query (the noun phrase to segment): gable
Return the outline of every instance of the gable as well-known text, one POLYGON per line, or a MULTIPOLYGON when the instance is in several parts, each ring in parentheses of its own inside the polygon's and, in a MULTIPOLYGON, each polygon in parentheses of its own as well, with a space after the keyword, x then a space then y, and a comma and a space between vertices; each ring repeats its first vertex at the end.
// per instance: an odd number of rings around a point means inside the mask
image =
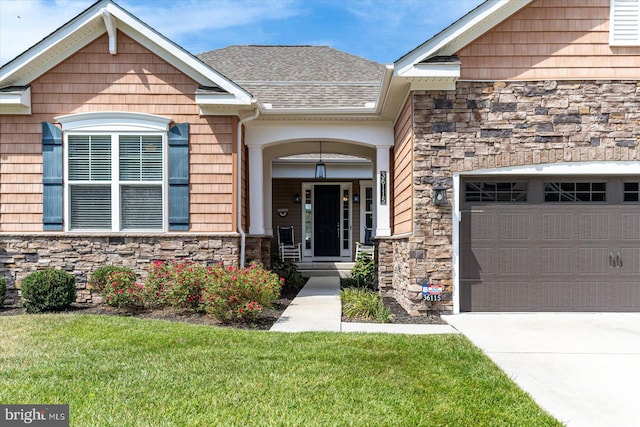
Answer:
POLYGON ((473 80, 529 80, 552 79, 635 79, 640 77, 640 48, 631 46, 611 46, 609 36, 610 0, 565 0, 561 2, 554 0, 536 0, 456 53, 461 62, 460 79, 473 80))
MULTIPOLYGON (((0 88, 15 87, 27 87, 35 80, 101 36, 106 34, 108 38, 106 52, 114 56, 118 56, 118 34, 125 34, 132 39, 198 83, 204 90, 198 91, 196 102, 200 104, 203 114, 218 114, 220 108, 227 109, 251 108, 254 101, 251 95, 239 86, 199 60, 121 8, 110 0, 101 0, 96 3, 24 53, 0 68, 0 88)), ((14 91, 9 94, 0 91, 0 100, 3 108, 0 113, 16 113, 10 108, 15 103, 19 108, 21 114, 30 114, 29 102, 24 91, 18 94, 14 91)))

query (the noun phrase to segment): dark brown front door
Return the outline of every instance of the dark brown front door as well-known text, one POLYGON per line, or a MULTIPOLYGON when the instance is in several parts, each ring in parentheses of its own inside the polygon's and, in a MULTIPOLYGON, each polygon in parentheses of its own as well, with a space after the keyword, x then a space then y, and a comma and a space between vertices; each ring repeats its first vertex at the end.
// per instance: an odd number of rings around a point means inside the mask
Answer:
POLYGON ((640 311, 640 206, 637 202, 624 200, 630 193, 625 193, 625 181, 618 178, 577 180, 581 185, 574 185, 569 178, 558 179, 548 178, 528 180, 527 200, 515 200, 514 192, 504 183, 502 192, 489 185, 479 190, 478 181, 472 181, 470 187, 463 183, 463 191, 471 191, 471 200, 463 199, 460 230, 460 302, 462 311, 566 311, 611 312, 640 311), (597 182, 589 187, 584 182, 597 182))
POLYGON ((340 185, 316 185, 314 189, 314 256, 339 256, 340 252, 339 228, 340 216, 340 185))

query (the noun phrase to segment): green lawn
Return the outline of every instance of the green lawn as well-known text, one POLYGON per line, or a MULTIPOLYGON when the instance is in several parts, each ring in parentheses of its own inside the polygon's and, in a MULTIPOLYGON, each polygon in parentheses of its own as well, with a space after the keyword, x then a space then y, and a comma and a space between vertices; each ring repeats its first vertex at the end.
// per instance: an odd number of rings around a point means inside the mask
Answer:
POLYGON ((470 343, 463 336, 413 336, 323 333, 286 334, 236 330, 162 321, 109 316, 48 314, 0 317, 0 403, 69 403, 72 426, 215 426, 291 425, 372 426, 517 426, 560 425, 546 414, 470 343))

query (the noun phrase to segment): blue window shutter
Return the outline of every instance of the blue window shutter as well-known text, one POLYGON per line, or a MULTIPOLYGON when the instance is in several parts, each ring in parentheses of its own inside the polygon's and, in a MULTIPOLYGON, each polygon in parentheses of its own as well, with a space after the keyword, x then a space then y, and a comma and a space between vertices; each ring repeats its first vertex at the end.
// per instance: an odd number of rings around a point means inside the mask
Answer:
POLYGON ((43 229, 46 231, 56 231, 63 230, 63 176, 62 172, 63 164, 62 141, 62 131, 52 123, 42 122, 43 166, 43 229))
POLYGON ((169 147, 168 157, 169 163, 168 179, 169 185, 169 229, 173 231, 184 231, 189 230, 189 149, 188 145, 189 135, 189 123, 180 123, 169 129, 168 139, 169 147))

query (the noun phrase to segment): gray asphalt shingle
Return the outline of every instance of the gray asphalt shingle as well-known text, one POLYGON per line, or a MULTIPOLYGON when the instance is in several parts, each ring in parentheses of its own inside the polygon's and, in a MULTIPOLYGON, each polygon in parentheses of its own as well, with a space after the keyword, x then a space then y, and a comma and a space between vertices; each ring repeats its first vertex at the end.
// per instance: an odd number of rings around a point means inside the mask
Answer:
POLYGON ((377 100, 385 70, 384 65, 342 52, 327 46, 231 46, 197 55, 201 60, 254 95, 264 104, 271 104, 273 109, 284 108, 360 108, 377 100))

